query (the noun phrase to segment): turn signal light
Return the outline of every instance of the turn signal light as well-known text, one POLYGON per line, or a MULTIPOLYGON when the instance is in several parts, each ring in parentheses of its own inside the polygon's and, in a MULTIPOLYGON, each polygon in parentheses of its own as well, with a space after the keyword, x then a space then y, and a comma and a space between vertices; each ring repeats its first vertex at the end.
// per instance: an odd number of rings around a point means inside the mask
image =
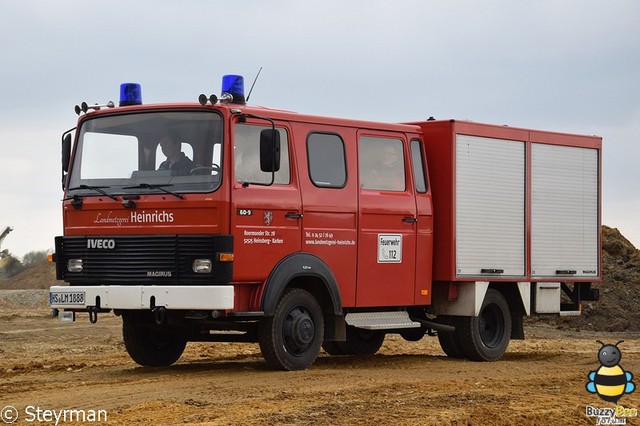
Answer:
POLYGON ((219 257, 218 258, 220 262, 233 262, 234 260, 234 254, 232 253, 219 253, 219 257))

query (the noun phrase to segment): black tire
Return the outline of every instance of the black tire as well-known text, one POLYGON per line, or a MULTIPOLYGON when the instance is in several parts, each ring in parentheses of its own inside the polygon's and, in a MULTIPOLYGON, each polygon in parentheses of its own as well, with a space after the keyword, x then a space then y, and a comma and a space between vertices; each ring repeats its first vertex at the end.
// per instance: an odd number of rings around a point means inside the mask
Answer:
POLYGON ((138 325, 131 318, 123 317, 123 337, 125 346, 128 353, 135 362, 142 366, 154 367, 169 366, 178 360, 184 351, 186 344, 186 339, 170 331, 155 329, 138 325))
POLYGON ((266 318, 260 323, 259 342, 262 354, 269 366, 276 369, 291 371, 305 369, 311 365, 317 357, 324 338, 324 322, 321 308, 316 299, 308 292, 302 289, 290 289, 284 293, 276 309, 273 317, 266 318))
POLYGON ((486 294, 478 317, 458 317, 456 321, 458 322, 457 331, 460 345, 466 357, 476 361, 495 361, 502 357, 509 344, 511 332, 511 317, 508 305, 503 295, 495 289, 489 289, 486 294))
POLYGON ((443 332, 439 331, 437 333, 439 342, 442 349, 448 357, 455 358, 464 358, 465 356, 464 351, 463 351, 459 342, 459 334, 457 317, 449 316, 438 316, 438 321, 443 324, 456 327, 455 332, 443 332))
POLYGON ((333 356, 346 355, 347 355, 344 351, 342 345, 339 344, 343 342, 331 341, 327 341, 323 342, 322 347, 326 353, 333 356))
POLYGON ((400 335, 404 340, 412 342, 416 342, 421 340, 425 335, 427 330, 424 328, 412 328, 410 329, 406 329, 400 332, 400 335))
POLYGON ((351 326, 347 326, 345 342, 338 342, 344 354, 353 355, 373 355, 379 350, 383 343, 385 338, 385 334, 380 332, 356 328, 351 326))

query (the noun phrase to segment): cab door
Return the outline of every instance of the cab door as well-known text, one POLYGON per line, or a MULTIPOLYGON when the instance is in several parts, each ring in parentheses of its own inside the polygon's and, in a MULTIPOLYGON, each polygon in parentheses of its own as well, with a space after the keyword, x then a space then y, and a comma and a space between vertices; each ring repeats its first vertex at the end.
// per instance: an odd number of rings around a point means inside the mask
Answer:
POLYGON ((332 271, 338 286, 343 307, 354 307, 356 302, 357 240, 357 202, 358 180, 355 170, 357 154, 355 129, 335 126, 312 124, 294 123, 294 131, 299 135, 307 135, 304 139, 300 137, 296 140, 297 152, 301 153, 299 159, 300 171, 300 183, 303 205, 303 233, 302 250, 320 258, 332 271))
POLYGON ((405 135, 393 134, 375 134, 361 132, 358 136, 359 188, 358 263, 356 305, 360 307, 413 305, 415 288, 417 212, 413 186, 408 171, 409 157, 405 135))
POLYGON ((260 122, 254 123, 235 123, 232 133, 233 160, 231 222, 235 256, 234 265, 234 281, 262 282, 279 261, 291 253, 299 252, 301 247, 301 198, 293 161, 294 155, 288 126, 276 123, 276 128, 280 134, 281 153, 280 168, 271 184, 272 174, 261 171, 259 158, 260 132, 271 127, 260 122))

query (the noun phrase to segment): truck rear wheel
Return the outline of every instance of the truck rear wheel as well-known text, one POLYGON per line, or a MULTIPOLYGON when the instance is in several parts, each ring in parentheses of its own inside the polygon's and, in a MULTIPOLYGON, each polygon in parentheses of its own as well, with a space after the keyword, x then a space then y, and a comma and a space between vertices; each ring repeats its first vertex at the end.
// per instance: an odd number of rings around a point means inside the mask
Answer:
POLYGON ((318 355, 324 336, 324 322, 321 308, 316 299, 306 290, 294 288, 286 291, 282 297, 272 317, 265 318, 260 325, 259 342, 262 354, 268 365, 274 368, 288 371, 305 369, 313 363, 318 355))
POLYGON ((347 341, 325 341, 321 347, 330 355, 373 355, 378 351, 383 343, 385 337, 384 333, 370 331, 349 326, 347 329, 347 341))
POLYGON ((385 333, 356 328, 352 326, 348 326, 346 330, 346 342, 337 342, 344 354, 353 355, 373 355, 379 350, 383 343, 385 338, 385 333))
POLYGON ((341 344, 344 342, 330 341, 327 341, 323 342, 322 347, 326 353, 333 356, 342 355, 346 355, 341 344))
POLYGON ((412 329, 407 329, 400 332, 400 336, 407 341, 413 342, 417 342, 421 340, 425 335, 427 331, 425 328, 410 328, 412 329))
POLYGON ((125 316, 123 319, 123 337, 126 349, 131 358, 140 365, 152 367, 169 366, 178 360, 184 351, 186 344, 186 340, 173 332, 141 326, 131 319, 125 316))
POLYGON ((494 361, 502 357, 509 343, 511 332, 511 317, 508 305, 503 295, 495 289, 488 289, 478 316, 468 317, 458 317, 456 330, 458 341, 465 356, 471 360, 482 361, 494 361))

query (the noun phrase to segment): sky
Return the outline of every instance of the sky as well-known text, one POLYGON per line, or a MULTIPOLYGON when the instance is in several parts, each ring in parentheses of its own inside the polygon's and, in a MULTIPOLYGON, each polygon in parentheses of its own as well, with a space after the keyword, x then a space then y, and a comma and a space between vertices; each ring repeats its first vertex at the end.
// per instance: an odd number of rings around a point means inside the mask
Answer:
POLYGON ((32 251, 53 250, 55 235, 62 235, 60 149, 60 134, 76 125, 75 105, 85 101, 91 104, 118 100, 120 82, 140 82, 144 103, 195 101, 200 93, 219 93, 223 74, 244 74, 247 88, 259 69, 263 68, 249 103, 312 114, 390 122, 422 120, 431 117, 603 136, 603 224, 618 228, 636 247, 640 246, 640 2, 636 0, 553 0, 523 1, 501 0, 286 1, 140 0, 133 1, 41 0, 0 0, 0 146, 0 232, 6 225, 15 228, 1 246, 19 258, 32 251))

